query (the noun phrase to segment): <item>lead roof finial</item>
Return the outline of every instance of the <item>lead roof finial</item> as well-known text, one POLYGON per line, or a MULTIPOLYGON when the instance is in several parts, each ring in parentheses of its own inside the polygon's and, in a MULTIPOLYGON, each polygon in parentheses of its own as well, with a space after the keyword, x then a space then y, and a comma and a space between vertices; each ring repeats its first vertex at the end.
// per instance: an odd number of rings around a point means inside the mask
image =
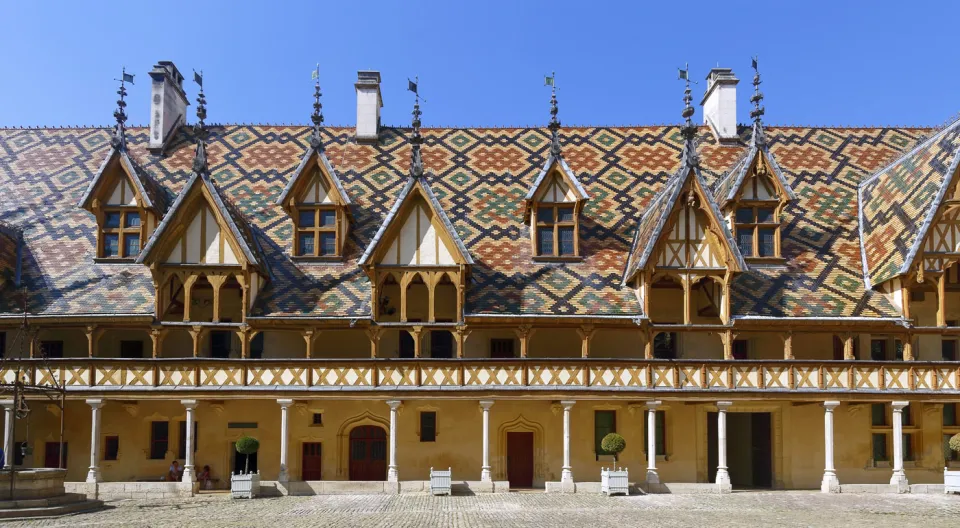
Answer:
POLYGON ((206 101, 203 89, 203 72, 198 72, 194 71, 194 81, 199 85, 200 89, 197 98, 197 113, 198 121, 194 127, 195 138, 197 143, 193 165, 193 170, 195 173, 202 174, 208 171, 205 143, 205 135, 206 133, 204 121, 207 115, 206 110, 206 101))
POLYGON ((320 129, 324 119, 322 112, 322 105, 320 101, 321 95, 321 91, 319 79, 319 62, 313 74, 315 81, 315 94, 314 92, 315 101, 313 105, 314 110, 311 119, 313 126, 313 131, 309 139, 311 147, 320 152, 324 152, 324 146, 321 137, 320 129))
POLYGON ((691 119, 695 112, 695 110, 691 104, 692 100, 691 80, 689 74, 689 65, 685 64, 685 69, 679 69, 679 79, 685 81, 685 87, 683 100, 685 105, 681 115, 685 121, 681 129, 681 134, 684 139, 684 144, 682 156, 683 161, 689 166, 694 167, 699 166, 699 158, 696 151, 696 138, 698 130, 691 119))
POLYGON ((559 136, 559 131, 561 124, 558 118, 558 103, 556 95, 555 76, 555 72, 551 72, 551 76, 545 79, 545 84, 551 86, 551 107, 550 111, 551 117, 548 127, 551 132, 551 142, 550 153, 555 157, 561 156, 561 148, 559 136))
POLYGON ((410 139, 410 143, 412 147, 411 156, 410 175, 415 178, 420 178, 423 174, 423 166, 421 154, 421 145, 423 141, 420 131, 421 122, 420 118, 421 114, 419 103, 420 99, 418 91, 418 76, 412 81, 408 80, 408 90, 415 94, 415 104, 412 113, 412 134, 410 139))
POLYGON ((127 94, 125 86, 125 82, 129 82, 133 85, 133 75, 125 73, 125 68, 123 68, 119 88, 116 93, 120 96, 117 101, 118 108, 114 112, 114 116, 116 120, 116 124, 113 138, 111 138, 111 145, 118 150, 126 150, 125 125, 127 118, 125 111, 127 104, 124 99, 127 94))
POLYGON ((754 106, 753 110, 751 111, 750 115, 754 122, 753 139, 756 144, 762 144, 765 140, 762 129, 762 117, 765 113, 765 109, 761 104, 764 97, 760 89, 761 80, 758 67, 758 56, 752 57, 752 66, 755 71, 753 82, 754 92, 750 99, 754 106))

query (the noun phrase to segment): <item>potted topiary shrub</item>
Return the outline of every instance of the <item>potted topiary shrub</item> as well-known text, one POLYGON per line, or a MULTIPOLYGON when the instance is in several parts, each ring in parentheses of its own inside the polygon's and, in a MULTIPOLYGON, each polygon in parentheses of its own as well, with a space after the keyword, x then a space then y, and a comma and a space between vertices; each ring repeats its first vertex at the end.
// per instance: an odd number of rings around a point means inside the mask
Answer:
MULTIPOLYGON (((960 470, 955 470, 951 471, 946 466, 944 469, 944 489, 945 493, 960 492, 960 470)), ((948 443, 948 448, 956 453, 960 453, 960 432, 951 437, 948 443)))
POLYGON ((260 482, 260 477, 259 473, 253 473, 249 471, 249 457, 258 451, 260 445, 258 440, 252 437, 244 436, 237 440, 235 444, 235 448, 238 453, 245 456, 244 471, 231 475, 231 492, 233 498, 254 498, 259 494, 260 482))
POLYGON ((616 433, 608 433, 601 441, 601 447, 605 453, 612 454, 614 461, 614 465, 611 469, 601 468, 601 492, 610 495, 618 494, 629 495, 629 483, 628 470, 625 468, 618 468, 616 464, 619 458, 619 454, 625 449, 626 443, 623 437, 616 433))

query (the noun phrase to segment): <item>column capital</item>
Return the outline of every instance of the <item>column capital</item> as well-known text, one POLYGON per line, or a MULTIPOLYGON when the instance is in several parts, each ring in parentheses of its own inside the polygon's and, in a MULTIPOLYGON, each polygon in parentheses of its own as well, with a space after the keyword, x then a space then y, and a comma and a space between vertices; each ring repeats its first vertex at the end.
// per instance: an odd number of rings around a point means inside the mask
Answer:
POLYGON ((491 400, 480 400, 479 402, 479 406, 480 406, 482 410, 489 410, 495 403, 495 401, 491 400))
POLYGON ((660 406, 662 405, 662 401, 658 400, 653 400, 655 401, 649 401, 645 402, 645 405, 648 410, 655 410, 660 406))
POLYGON ((277 399, 277 403, 279 404, 281 408, 285 409, 292 405, 294 401, 293 399, 277 399))
POLYGON ((842 403, 839 401, 824 401, 823 404, 824 408, 829 412, 831 412, 842 403))
POLYGON ((566 410, 570 410, 576 403, 576 401, 570 400, 562 400, 564 401, 560 401, 561 406, 566 410))
POLYGON ((715 403, 719 411, 720 410, 725 411, 734 404, 732 401, 719 401, 715 403))
POLYGON ((0 406, 1 406, 7 409, 12 409, 14 405, 14 401, 11 399, 7 400, 0 400, 0 406))
POLYGON ((87 399, 84 401, 94 409, 98 409, 103 405, 104 401, 104 400, 100 398, 95 398, 97 399, 87 399))
POLYGON ((198 402, 194 399, 189 399, 191 400, 182 400, 180 401, 183 406, 188 410, 192 410, 196 408, 198 402))
POLYGON ((891 404, 892 409, 894 412, 898 412, 903 411, 901 410, 906 407, 911 403, 908 401, 892 401, 891 404))
POLYGON ((396 410, 402 405, 402 401, 400 400, 388 400, 385 402, 391 409, 392 410, 396 410))

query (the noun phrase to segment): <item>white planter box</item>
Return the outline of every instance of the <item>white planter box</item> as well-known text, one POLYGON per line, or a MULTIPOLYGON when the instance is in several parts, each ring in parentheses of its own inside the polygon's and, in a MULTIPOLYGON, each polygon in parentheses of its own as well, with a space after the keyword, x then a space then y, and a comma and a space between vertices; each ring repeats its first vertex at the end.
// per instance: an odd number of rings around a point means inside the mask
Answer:
POLYGON ((447 471, 440 470, 435 470, 431 467, 430 474, 430 492, 434 495, 451 495, 451 489, 452 471, 450 467, 447 471))
POLYGON ((608 495, 620 494, 629 495, 629 483, 628 470, 624 468, 616 469, 612 468, 610 469, 602 468, 601 473, 601 493, 608 495))
POLYGON ((231 492, 232 498, 254 498, 259 495, 260 487, 260 477, 259 473, 231 474, 231 492))
POLYGON ((944 493, 952 493, 956 492, 960 493, 960 470, 954 470, 952 471, 947 468, 944 468, 944 493))

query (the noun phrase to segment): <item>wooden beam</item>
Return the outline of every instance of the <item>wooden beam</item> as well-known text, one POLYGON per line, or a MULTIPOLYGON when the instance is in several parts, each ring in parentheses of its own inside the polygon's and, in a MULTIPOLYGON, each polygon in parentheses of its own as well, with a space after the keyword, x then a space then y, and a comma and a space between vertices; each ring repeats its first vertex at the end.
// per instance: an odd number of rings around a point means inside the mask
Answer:
POLYGON ((248 325, 244 324, 235 332, 240 340, 241 344, 241 358, 245 359, 249 357, 249 347, 252 334, 248 325))
POLYGON ((221 288, 228 277, 224 275, 207 275, 207 279, 213 290, 213 309, 212 322, 220 322, 220 294, 221 288))
POLYGON ((581 351, 581 355, 584 359, 590 356, 590 347, 592 339, 596 330, 593 325, 581 325, 577 330, 578 335, 581 337, 582 344, 581 351))
POLYGON ((784 360, 794 360, 795 358, 793 351, 792 344, 793 331, 788 331, 780 335, 783 340, 783 354, 784 360))
POLYGON ((320 335, 321 331, 309 328, 302 331, 302 337, 304 338, 306 347, 305 357, 309 359, 313 357, 313 349, 316 337, 320 335))
POLYGON ((644 355, 645 359, 653 359, 654 355, 654 340, 657 332, 653 332, 651 328, 647 327, 643 332, 645 337, 644 348, 644 355))
POLYGON ((183 321, 186 322, 190 322, 191 310, 192 287, 198 279, 198 275, 191 275, 183 281, 184 308, 183 321))
POLYGON ((536 331, 537 330, 530 325, 522 325, 515 330, 515 331, 520 341, 520 357, 524 358, 528 357, 530 340, 536 331))
POLYGON ((85 333, 88 343, 88 357, 95 357, 96 355, 99 333, 98 329, 96 325, 88 325, 85 329, 85 333))
POLYGON ((414 351, 416 359, 422 357, 422 347, 423 325, 414 325, 409 332, 413 338, 415 347, 414 351))
POLYGON ((850 333, 844 333, 840 335, 840 336, 843 341, 844 349, 844 360, 856 360, 855 354, 854 343, 854 339, 856 338, 856 334, 850 333))
POLYGON ((379 346, 380 340, 383 334, 383 328, 378 326, 371 326, 365 330, 366 333, 370 341, 371 347, 371 358, 376 359, 379 355, 379 346))
POLYGON ((462 359, 465 355, 465 342, 467 338, 471 332, 471 330, 463 326, 458 326, 454 332, 457 342, 457 357, 462 359))
POLYGON ((937 313, 937 326, 942 327, 946 327, 946 288, 947 272, 945 271, 937 277, 938 306, 937 313))
POLYGON ((196 325, 191 327, 188 331, 192 337, 193 347, 193 357, 195 358, 200 357, 200 348, 202 336, 204 330, 202 326, 196 325))
POLYGON ((908 333, 904 334, 902 343, 903 347, 903 361, 912 361, 916 360, 913 349, 913 337, 912 333, 908 333))
POLYGON ((692 303, 691 287, 689 274, 683 273, 681 279, 683 290, 683 320, 685 325, 690 325, 692 321, 691 313, 692 303))
POLYGON ((167 331, 166 329, 158 326, 153 326, 150 331, 150 336, 152 347, 152 357, 157 358, 162 357, 162 343, 167 331))

